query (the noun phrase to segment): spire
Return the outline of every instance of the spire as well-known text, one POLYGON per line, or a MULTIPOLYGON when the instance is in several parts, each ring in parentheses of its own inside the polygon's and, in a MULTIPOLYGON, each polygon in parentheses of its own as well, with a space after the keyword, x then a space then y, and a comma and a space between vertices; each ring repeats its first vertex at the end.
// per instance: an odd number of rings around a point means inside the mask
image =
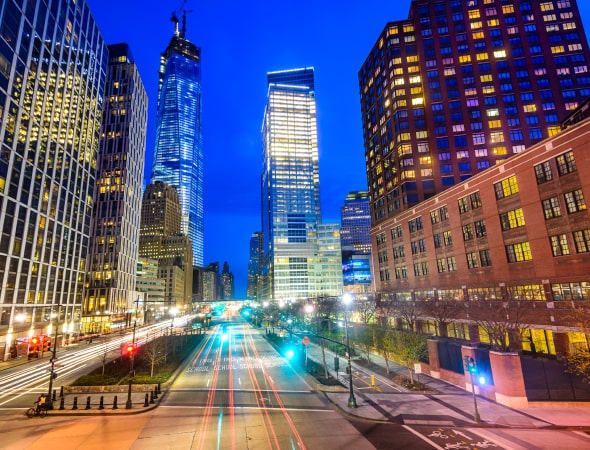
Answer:
POLYGON ((174 36, 179 36, 179 20, 177 15, 175 11, 173 11, 171 17, 170 21, 174 22, 175 26, 174 36))

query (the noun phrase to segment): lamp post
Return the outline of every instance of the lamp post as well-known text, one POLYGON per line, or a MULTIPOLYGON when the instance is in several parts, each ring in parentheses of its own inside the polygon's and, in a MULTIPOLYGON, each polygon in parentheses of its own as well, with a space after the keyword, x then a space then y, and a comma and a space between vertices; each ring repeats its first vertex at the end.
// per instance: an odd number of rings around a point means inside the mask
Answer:
POLYGON ((343 303, 345 306, 344 310, 345 332, 346 343, 347 353, 347 360, 349 376, 349 394, 348 407, 353 408, 358 408, 354 394, 353 385, 353 381, 351 363, 351 352, 349 338, 348 329, 347 310, 347 306, 352 303, 352 297, 348 294, 344 294, 342 298, 343 303))
POLYGON ((475 386, 475 375, 477 371, 477 367, 475 361, 472 357, 468 356, 464 356, 464 364, 465 368, 469 371, 470 375, 471 384, 474 406, 474 421, 480 424, 481 420, 478 410, 475 391, 474 384, 475 386))
POLYGON ((134 375, 134 367, 135 345, 135 340, 136 326, 137 322, 135 319, 133 327, 132 344, 133 349, 130 353, 130 369, 129 376, 128 391, 128 395, 126 405, 126 409, 132 409, 132 401, 131 397, 132 389, 132 382, 134 375))
MULTIPOLYGON (((58 376, 55 372, 55 364, 57 360, 56 352, 57 350, 57 345, 59 322, 59 317, 61 305, 59 303, 57 306, 57 311, 55 323, 55 329, 53 346, 52 351, 52 356, 50 360, 51 366, 50 371, 50 375, 47 400, 46 401, 47 409, 52 410, 53 408, 53 398, 52 394, 53 386, 53 380, 58 376)), ((43 343, 40 344, 43 345, 43 343)))

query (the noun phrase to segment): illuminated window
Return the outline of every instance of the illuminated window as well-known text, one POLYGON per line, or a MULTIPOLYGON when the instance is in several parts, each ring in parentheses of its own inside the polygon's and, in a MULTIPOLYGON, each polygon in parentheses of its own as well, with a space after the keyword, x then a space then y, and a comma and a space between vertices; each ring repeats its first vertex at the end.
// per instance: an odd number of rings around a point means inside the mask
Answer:
POLYGON ((506 51, 504 50, 497 50, 495 51, 494 52, 494 57, 497 58, 506 58, 506 51))
POLYGON ((462 55, 460 56, 459 57, 459 62, 462 63, 470 62, 471 60, 471 55, 462 55))
POLYGON ((472 35, 473 39, 484 39, 485 37, 485 33, 484 35, 483 31, 479 31, 481 32, 474 32, 472 35))
POLYGON ((558 169, 560 176, 576 171, 577 169, 573 153, 574 152, 570 151, 556 157, 556 161, 558 169))
POLYGON ((397 26, 392 26, 394 27, 389 27, 388 32, 389 35, 395 35, 399 33, 399 30, 397 26))
POLYGON ((586 206, 582 190, 580 189, 574 191, 566 193, 564 196, 566 203, 567 209, 570 214, 577 212, 586 210, 586 206))
POLYGON ((523 109, 524 109, 525 112, 536 112, 537 110, 537 105, 535 104, 530 104, 528 105, 524 105, 523 109))
POLYGON ((445 68, 444 71, 444 75, 446 76, 450 76, 455 75, 455 68, 453 67, 449 68, 445 68))
POLYGON ((489 109, 486 111, 486 115, 489 117, 494 117, 499 116, 499 110, 496 108, 492 108, 494 109, 489 109))
POLYGON ((406 59, 408 63, 414 63, 418 62, 418 56, 408 56, 406 59))
POLYGON ((481 52, 483 53, 478 53, 476 56, 477 61, 481 61, 488 60, 489 58, 489 56, 487 52, 481 52))
POLYGON ((557 19, 557 18, 555 14, 548 14, 550 15, 545 15, 544 14, 543 19, 545 22, 556 21, 557 19))
POLYGON ((484 24, 480 21, 475 21, 477 22, 472 22, 470 25, 470 27, 472 30, 481 29, 483 25, 484 24))
POLYGON ((499 25, 499 20, 496 18, 495 18, 487 21, 487 25, 490 27, 494 27, 499 25))
POLYGON ((404 33, 410 33, 414 31, 414 25, 412 24, 405 24, 404 23, 403 28, 404 33))
POLYGON ((494 187, 497 199, 501 199, 515 194, 519 192, 518 184, 515 176, 514 175, 499 182, 494 184, 494 187))
POLYGON ((496 155, 506 155, 507 153, 507 149, 505 146, 501 146, 499 147, 495 147, 493 150, 493 154, 496 155))
POLYGON ((550 11, 554 10, 554 6, 552 2, 545 2, 540 4, 541 10, 541 11, 545 12, 546 11, 550 11))
POLYGON ((493 143, 499 143, 504 142, 504 133, 502 132, 494 132, 490 133, 490 142, 493 143))
POLYGON ((502 10, 504 14, 509 14, 514 12, 514 8, 513 5, 509 4, 511 5, 504 5, 502 6, 502 10))
POLYGON ((509 211, 505 213, 500 214, 500 221, 503 231, 505 231, 519 227, 521 227, 525 225, 524 215, 521 207, 516 209, 509 211))
POLYGON ((513 263, 532 260, 532 256, 529 242, 524 242, 510 245, 506 246, 506 250, 507 258, 509 263, 513 263))
POLYGON ((554 54, 562 53, 565 52, 565 47, 561 45, 562 46, 555 46, 551 47, 551 52, 554 54))
POLYGON ((553 256, 560 256, 569 255, 570 253, 568 242, 566 234, 558 234, 560 235, 550 236, 550 242, 553 256))
POLYGON ((468 17, 471 19, 475 19, 480 18, 480 11, 478 10, 470 10, 468 13, 468 17))

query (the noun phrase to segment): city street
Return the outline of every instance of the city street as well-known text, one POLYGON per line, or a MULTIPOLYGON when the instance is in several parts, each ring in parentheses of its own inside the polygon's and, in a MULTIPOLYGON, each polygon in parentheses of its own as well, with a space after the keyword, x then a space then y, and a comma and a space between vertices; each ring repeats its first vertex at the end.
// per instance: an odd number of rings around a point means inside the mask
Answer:
MULTIPOLYGON (((481 403, 483 424, 478 425, 470 420, 471 397, 462 394, 424 395, 408 393, 383 376, 376 375, 377 390, 367 385, 371 372, 352 366, 358 409, 347 408, 348 391, 321 392, 311 377, 276 351, 264 338, 264 330, 256 329, 235 316, 218 323, 189 358, 176 379, 153 407, 146 408, 138 401, 132 410, 80 410, 50 411, 48 418, 26 419, 23 407, 0 407, 0 449, 164 449, 277 449, 281 448, 334 449, 501 449, 522 450, 590 448, 590 438, 584 431, 590 427, 573 429, 552 426, 549 422, 488 402, 481 403)), ((316 355, 317 348, 311 345, 310 356, 316 355)), ((587 411, 581 409, 579 415, 584 416, 587 411)))

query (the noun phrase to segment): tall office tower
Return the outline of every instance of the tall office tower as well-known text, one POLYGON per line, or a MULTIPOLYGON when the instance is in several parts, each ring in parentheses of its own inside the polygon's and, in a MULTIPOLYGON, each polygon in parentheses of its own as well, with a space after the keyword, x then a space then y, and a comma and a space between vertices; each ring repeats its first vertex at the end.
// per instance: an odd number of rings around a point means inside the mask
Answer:
POLYGON ((174 187, 160 181, 157 181, 147 186, 143 196, 139 242, 139 257, 157 260, 159 265, 158 276, 167 280, 165 300, 167 308, 185 308, 188 313, 192 297, 192 279, 193 275, 192 256, 192 246, 189 238, 180 232, 181 216, 181 208, 177 191, 174 187))
POLYGON ((316 252, 314 257, 310 261, 309 279, 310 283, 310 292, 312 297, 326 297, 341 296, 343 289, 342 255, 340 237, 340 226, 337 224, 317 224, 317 231, 316 252))
POLYGON ((371 216, 368 195, 368 191, 353 191, 347 195, 341 208, 341 226, 340 235, 342 251, 342 266, 344 290, 355 294, 366 294, 371 292, 371 236, 370 232, 371 224, 371 216))
POLYGON ((589 51, 576 1, 552 1, 481 2, 412 0, 408 20, 388 22, 358 73, 363 127, 373 226, 380 226, 384 221, 448 188, 558 132, 560 121, 590 94, 590 78, 588 74, 589 51))
POLYGON ((263 253, 263 237, 261 232, 254 232, 250 239, 248 269, 248 276, 246 298, 249 299, 258 299, 258 288, 261 257, 263 253))
POLYGON ((165 279, 158 277, 158 261, 148 258, 138 259, 137 266, 136 288, 141 294, 142 301, 138 306, 144 315, 144 323, 152 323, 161 319, 162 311, 165 306, 166 292, 165 279))
POLYGON ((234 275, 229 270, 229 265, 226 261, 224 263, 221 275, 221 279, 222 299, 227 300, 234 299, 234 275))
POLYGON ((262 196, 262 230, 264 241, 264 252, 261 270, 261 291, 258 298, 292 300, 317 296, 312 281, 315 275, 310 272, 313 268, 312 262, 318 251, 317 230, 321 217, 316 111, 313 67, 267 73, 268 91, 262 133, 263 147, 262 196))
POLYGON ((58 322, 60 333, 77 331, 82 305, 83 280, 85 275, 100 125, 108 52, 102 36, 85 1, 40 1, 34 2, 0 1, 0 312, 0 358, 6 359, 19 353, 18 339, 49 332, 58 322))
POLYGON ((159 74, 159 83, 154 160, 151 177, 151 181, 161 181, 177 188, 182 210, 181 231, 190 238, 193 248, 193 264, 202 266, 204 257, 204 217, 203 194, 203 160, 201 114, 201 49, 186 39, 186 13, 180 32, 177 19, 174 34, 166 50, 161 56, 159 74))
MULTIPOLYGON (((93 332, 101 332, 122 327, 129 324, 131 311, 143 310, 138 303, 144 301, 136 289, 136 281, 142 186, 144 166, 147 122, 147 97, 143 83, 128 44, 108 45, 109 54, 107 80, 105 91, 105 106, 103 112, 91 227, 87 279, 82 316, 82 330, 93 332)), ((143 321, 144 317, 138 313, 139 319, 143 321)))

